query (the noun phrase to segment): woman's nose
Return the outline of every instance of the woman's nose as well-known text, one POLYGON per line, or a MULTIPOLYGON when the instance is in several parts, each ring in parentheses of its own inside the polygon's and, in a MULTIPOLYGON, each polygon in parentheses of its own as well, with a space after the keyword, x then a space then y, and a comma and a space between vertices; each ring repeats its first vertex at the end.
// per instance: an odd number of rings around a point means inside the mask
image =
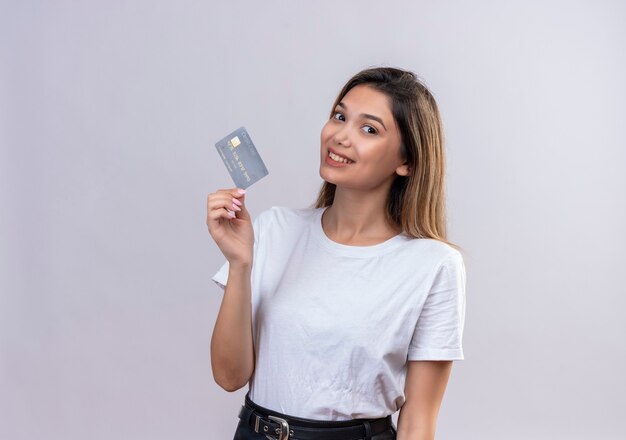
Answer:
POLYGON ((348 129, 347 123, 346 125, 336 132, 334 139, 336 143, 345 146, 349 146, 351 145, 349 128, 348 129))

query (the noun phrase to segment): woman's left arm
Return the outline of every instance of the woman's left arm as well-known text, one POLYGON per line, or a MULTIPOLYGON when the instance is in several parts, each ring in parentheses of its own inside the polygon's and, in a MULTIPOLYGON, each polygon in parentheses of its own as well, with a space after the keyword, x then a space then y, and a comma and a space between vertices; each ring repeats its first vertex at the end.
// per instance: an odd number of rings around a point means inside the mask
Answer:
POLYGON ((452 368, 452 361, 408 361, 407 374, 405 388, 405 402, 400 411, 398 421, 397 440, 434 440, 437 417, 452 368))

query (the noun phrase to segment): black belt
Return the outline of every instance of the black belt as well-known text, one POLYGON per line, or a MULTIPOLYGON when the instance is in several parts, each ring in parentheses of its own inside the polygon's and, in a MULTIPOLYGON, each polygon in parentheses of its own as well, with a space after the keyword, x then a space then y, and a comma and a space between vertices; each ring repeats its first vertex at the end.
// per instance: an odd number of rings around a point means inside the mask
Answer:
POLYGON ((377 419, 358 419, 343 421, 320 421, 289 416, 261 407, 250 400, 246 393, 245 403, 241 408, 238 417, 250 426, 256 433, 265 434, 267 439, 286 440, 317 440, 321 439, 328 440, 370 440, 372 436, 385 432, 393 426, 391 415, 377 419))

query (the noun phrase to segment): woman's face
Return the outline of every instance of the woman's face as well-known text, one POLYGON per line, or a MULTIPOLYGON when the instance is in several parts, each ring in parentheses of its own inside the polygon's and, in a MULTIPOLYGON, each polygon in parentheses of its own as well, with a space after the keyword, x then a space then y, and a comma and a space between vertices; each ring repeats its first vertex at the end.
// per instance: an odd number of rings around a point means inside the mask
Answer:
POLYGON ((389 99, 384 93, 364 84, 352 88, 343 98, 334 110, 333 115, 321 130, 321 155, 320 176, 327 181, 341 187, 365 190, 372 190, 386 184, 391 184, 396 174, 407 175, 408 171, 400 152, 401 137, 392 114, 389 99))

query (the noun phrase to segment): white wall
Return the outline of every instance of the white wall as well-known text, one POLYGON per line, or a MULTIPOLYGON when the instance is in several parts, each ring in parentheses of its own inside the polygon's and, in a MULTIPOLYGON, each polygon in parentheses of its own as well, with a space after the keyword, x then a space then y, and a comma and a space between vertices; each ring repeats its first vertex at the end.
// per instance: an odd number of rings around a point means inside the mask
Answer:
POLYGON ((623 413, 626 361, 623 270, 626 220, 624 122, 626 118, 626 6, 620 1, 421 1, 312 1, 216 2, 151 0, 86 2, 3 1, 0 9, 0 439, 232 439, 245 389, 230 395, 214 384, 210 370, 209 341, 222 293, 209 279, 223 261, 205 226, 206 194, 232 184, 212 144, 240 124, 248 128, 271 173, 249 191, 247 201, 253 214, 274 205, 309 206, 320 184, 318 169, 319 132, 336 93, 351 74, 369 65, 391 64, 418 71, 436 95, 444 117, 448 142, 450 238, 464 248, 468 273, 465 360, 455 363, 439 418, 438 439, 618 439, 626 429, 623 413))

